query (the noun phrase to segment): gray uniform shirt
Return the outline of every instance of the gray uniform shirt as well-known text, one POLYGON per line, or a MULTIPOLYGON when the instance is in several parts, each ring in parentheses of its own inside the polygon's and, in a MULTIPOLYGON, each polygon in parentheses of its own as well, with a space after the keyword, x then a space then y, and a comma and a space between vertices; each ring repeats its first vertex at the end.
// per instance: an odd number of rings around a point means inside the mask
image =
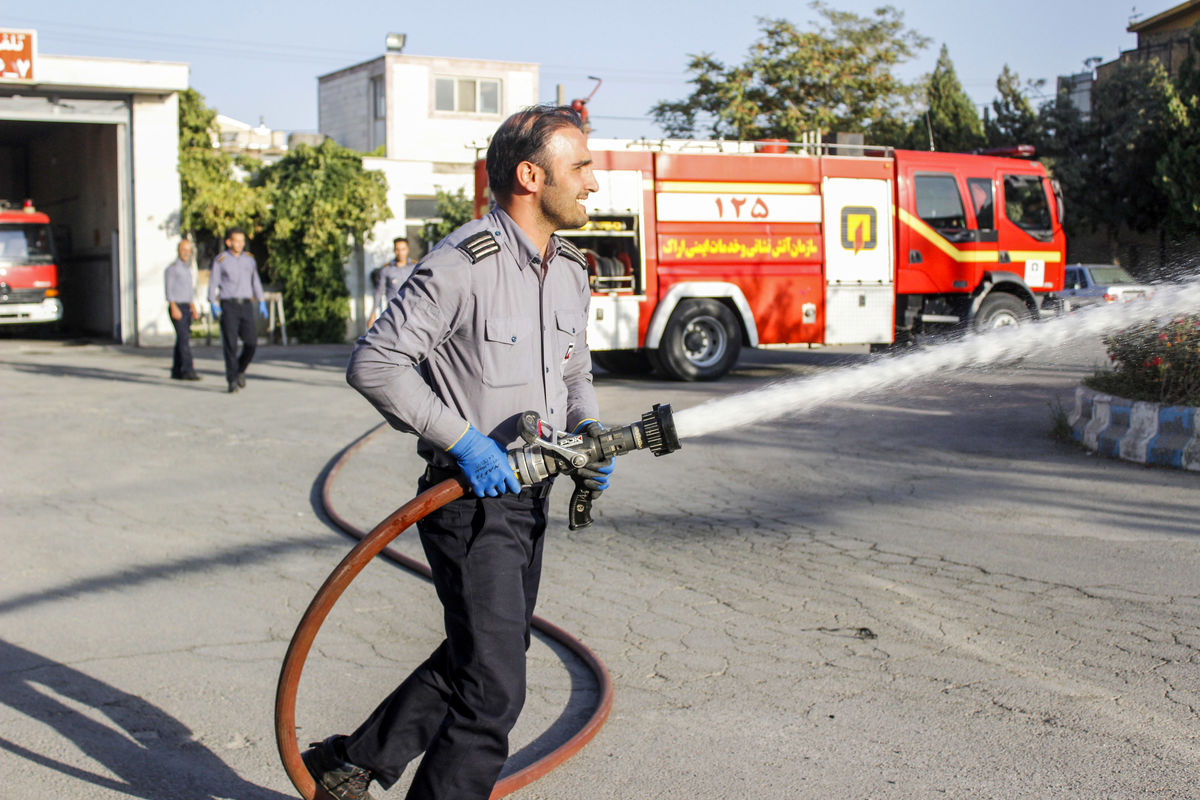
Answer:
POLYGON ((208 289, 208 299, 210 303, 220 300, 247 299, 263 300, 263 292, 254 257, 245 250, 239 255, 235 255, 227 249, 213 260, 208 289))
POLYGON ((399 293, 400 289, 415 269, 415 263, 409 262, 404 265, 399 265, 393 260, 388 262, 381 268, 378 278, 378 285, 375 290, 374 305, 376 315, 381 314, 389 301, 399 293))
POLYGON ((498 209, 459 228, 421 261, 401 292, 367 334, 360 338, 349 362, 347 378, 395 428, 416 433, 421 439, 417 451, 438 466, 454 466, 454 459, 444 452, 464 434, 468 422, 507 449, 519 445, 518 420, 521 413, 532 409, 557 428, 569 431, 583 420, 599 416, 585 334, 590 293, 584 268, 564 254, 559 239, 551 238, 549 267, 543 272, 542 255, 506 213, 498 209), (455 245, 479 231, 487 231, 500 243, 500 252, 473 262, 455 245))
POLYGON ((166 270, 164 278, 166 300, 169 302, 189 304, 193 302, 194 292, 193 280, 190 265, 177 258, 166 270))

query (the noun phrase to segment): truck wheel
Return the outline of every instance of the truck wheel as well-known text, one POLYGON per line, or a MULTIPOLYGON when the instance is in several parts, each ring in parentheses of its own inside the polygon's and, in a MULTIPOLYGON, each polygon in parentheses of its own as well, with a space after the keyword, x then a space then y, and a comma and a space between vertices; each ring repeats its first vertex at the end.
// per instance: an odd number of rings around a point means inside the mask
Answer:
POLYGON ((975 332, 982 333, 992 329, 1023 324, 1029 320, 1030 314, 1028 307, 1018 298, 1010 294, 999 292, 994 292, 986 297, 980 307, 975 317, 973 325, 975 332))
POLYGON ((646 352, 642 350, 610 350, 608 351, 595 351, 591 353, 593 363, 614 374, 629 374, 633 375, 648 374, 654 368, 646 352))
POLYGON ((722 377, 736 364, 740 352, 741 336, 739 324, 732 311, 719 301, 698 299, 680 302, 668 322, 654 360, 656 365, 667 377, 682 381, 710 381, 722 377))

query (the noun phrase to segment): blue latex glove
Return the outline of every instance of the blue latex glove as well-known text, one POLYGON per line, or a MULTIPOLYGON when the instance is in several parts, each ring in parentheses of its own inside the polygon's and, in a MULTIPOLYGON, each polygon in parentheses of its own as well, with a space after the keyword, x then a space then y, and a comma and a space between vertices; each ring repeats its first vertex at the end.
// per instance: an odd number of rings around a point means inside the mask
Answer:
POLYGON ((460 467, 467 477, 473 490, 477 496, 496 496, 506 493, 518 493, 521 489, 518 479, 509 465, 507 455, 494 440, 482 434, 471 425, 459 440, 446 451, 457 460, 460 467))
POLYGON ((221 315, 221 310, 220 305, 216 302, 210 303, 213 317, 219 319, 221 315))
POLYGON ((260 300, 258 306, 259 312, 264 318, 268 316, 268 309, 265 300, 260 300))
MULTIPOLYGON (((597 495, 609 487, 609 480, 614 468, 614 459, 610 457, 600 461, 592 462, 575 470, 573 478, 577 486, 585 487, 597 495)), ((574 432, 588 436, 597 437, 604 429, 603 425, 597 421, 592 420, 584 422, 577 426, 574 432)))

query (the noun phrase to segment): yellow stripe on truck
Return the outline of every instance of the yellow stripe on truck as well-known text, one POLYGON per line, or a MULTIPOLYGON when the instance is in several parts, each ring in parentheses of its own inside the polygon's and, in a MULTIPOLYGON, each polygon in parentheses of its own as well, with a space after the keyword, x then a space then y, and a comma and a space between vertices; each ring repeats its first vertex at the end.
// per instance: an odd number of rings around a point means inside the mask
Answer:
MULTIPOLYGON (((998 263, 998 250, 960 250, 920 219, 903 208, 896 208, 900 221, 958 263, 998 263)), ((1009 251, 1009 257, 1012 262, 1023 262, 1033 260, 1040 260, 1051 263, 1056 263, 1062 260, 1062 253, 1053 249, 1045 251, 1009 251)))

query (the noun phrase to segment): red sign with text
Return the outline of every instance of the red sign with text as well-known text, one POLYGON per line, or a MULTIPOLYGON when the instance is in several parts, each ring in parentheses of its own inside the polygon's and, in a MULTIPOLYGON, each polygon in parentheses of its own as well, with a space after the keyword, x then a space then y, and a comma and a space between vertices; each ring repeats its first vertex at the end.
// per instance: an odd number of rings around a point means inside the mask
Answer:
POLYGON ((16 30, 0 28, 0 80, 13 81, 33 81, 36 52, 36 32, 27 30, 16 30))

